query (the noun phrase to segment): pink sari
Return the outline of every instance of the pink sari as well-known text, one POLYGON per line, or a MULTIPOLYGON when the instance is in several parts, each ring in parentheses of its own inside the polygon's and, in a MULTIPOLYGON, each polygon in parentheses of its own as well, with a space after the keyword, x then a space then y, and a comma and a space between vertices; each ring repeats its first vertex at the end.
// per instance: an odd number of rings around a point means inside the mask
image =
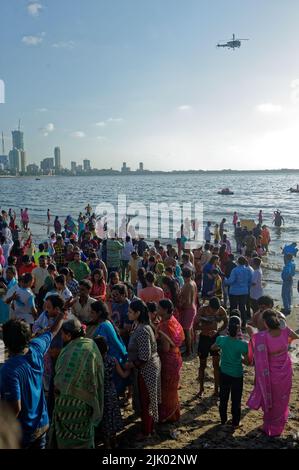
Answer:
POLYGON ((258 333, 252 337, 252 343, 255 367, 255 386, 246 405, 255 410, 262 408, 264 415, 263 431, 269 436, 281 436, 288 418, 289 410, 289 402, 292 385, 292 367, 291 360, 288 353, 289 335, 289 328, 281 329, 281 335, 278 337, 272 337, 267 330, 258 333))
POLYGON ((180 351, 180 347, 184 340, 184 332, 182 327, 175 317, 173 316, 167 321, 163 321, 159 324, 158 331, 164 332, 172 341, 175 345, 175 347, 170 347, 169 352, 159 352, 161 363, 161 404, 159 407, 159 414, 160 422, 175 422, 179 420, 180 416, 180 406, 178 394, 178 389, 180 377, 180 370, 182 366, 182 360, 180 351))

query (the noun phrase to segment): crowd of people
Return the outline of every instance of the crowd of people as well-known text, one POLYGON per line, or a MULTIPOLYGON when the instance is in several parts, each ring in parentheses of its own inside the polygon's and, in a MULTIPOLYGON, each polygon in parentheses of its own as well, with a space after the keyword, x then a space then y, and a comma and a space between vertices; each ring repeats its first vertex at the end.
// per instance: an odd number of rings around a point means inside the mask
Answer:
POLYGON ((0 322, 8 358, 0 370, 0 393, 2 402, 6 402, 20 422, 22 433, 21 446, 25 448, 92 448, 100 442, 107 448, 115 448, 117 435, 124 429, 122 410, 132 402, 133 410, 141 419, 141 430, 135 440, 143 440, 152 435, 160 424, 178 422, 180 417, 179 387, 183 356, 188 360, 197 349, 199 360, 199 400, 205 395, 205 375, 208 357, 212 357, 214 376, 214 395, 219 401, 220 422, 225 426, 228 420, 227 411, 230 394, 232 402, 232 427, 240 426, 243 383, 243 364, 254 365, 256 376, 255 385, 247 404, 252 409, 262 408, 264 415, 262 430, 268 436, 282 435, 288 416, 288 407, 292 384, 292 366, 288 351, 289 343, 299 336, 287 326, 286 317, 291 313, 293 281, 295 270, 293 258, 297 253, 296 244, 286 246, 283 251, 285 263, 282 274, 283 311, 275 310, 273 299, 264 293, 262 258, 268 252, 271 237, 260 210, 256 226, 251 230, 239 223, 237 212, 233 214, 235 252, 227 234, 225 217, 211 232, 212 223, 208 221, 204 233, 205 243, 201 247, 187 249, 183 230, 176 244, 164 246, 158 239, 151 245, 142 236, 134 239, 128 234, 120 239, 115 233, 100 239, 96 231, 96 218, 89 204, 76 220, 69 215, 62 226, 58 216, 54 222, 54 230, 47 241, 35 247, 30 233, 28 208, 21 211, 22 230, 17 228, 15 211, 2 211, 0 218, 0 322))

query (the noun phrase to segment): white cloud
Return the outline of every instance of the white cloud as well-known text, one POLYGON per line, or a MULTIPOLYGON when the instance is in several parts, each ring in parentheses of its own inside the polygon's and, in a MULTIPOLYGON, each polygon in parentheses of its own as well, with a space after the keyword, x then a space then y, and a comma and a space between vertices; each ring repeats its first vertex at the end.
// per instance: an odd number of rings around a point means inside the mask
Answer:
POLYGON ((124 121, 124 119, 122 118, 111 118, 107 119, 107 122, 110 123, 120 123, 124 121))
POLYGON ((193 108, 192 107, 191 105, 182 105, 177 108, 179 112, 180 111, 189 111, 193 108))
POLYGON ((291 82, 291 88, 292 90, 291 95, 291 99, 294 104, 299 103, 299 79, 296 79, 291 82))
POLYGON ((105 127, 106 126, 106 122, 102 121, 98 122, 95 124, 97 127, 105 127))
POLYGON ((22 41, 25 45, 30 46, 36 46, 42 42, 45 35, 45 33, 41 33, 41 34, 35 36, 31 35, 27 36, 23 36, 22 41))
POLYGON ((46 138, 49 134, 50 133, 54 132, 55 128, 54 124, 53 123, 49 123, 47 124, 42 128, 40 130, 46 138))
POLYGON ((43 9, 42 5, 38 2, 32 2, 27 5, 27 10, 30 15, 35 17, 39 16, 40 11, 43 9))
POLYGON ((273 104, 273 103, 268 102, 270 103, 263 103, 259 105, 256 107, 257 111, 263 114, 279 114, 282 110, 283 109, 282 106, 273 104))
POLYGON ((52 44, 53 49, 54 48, 61 49, 73 49, 75 46, 75 42, 70 40, 71 41, 63 41, 52 44))
POLYGON ((70 136, 74 138, 78 138, 78 139, 86 137, 86 134, 82 131, 77 131, 70 134, 70 136))

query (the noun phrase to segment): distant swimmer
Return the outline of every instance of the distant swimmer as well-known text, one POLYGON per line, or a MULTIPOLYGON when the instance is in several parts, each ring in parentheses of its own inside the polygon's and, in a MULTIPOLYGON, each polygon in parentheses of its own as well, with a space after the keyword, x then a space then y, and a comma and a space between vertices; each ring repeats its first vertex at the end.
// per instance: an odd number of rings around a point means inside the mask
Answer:
POLYGON ((47 220, 48 224, 50 224, 51 218, 50 209, 48 209, 47 212, 47 220))
POLYGON ((285 224, 284 218, 283 217, 280 211, 277 209, 274 213, 274 218, 273 222, 276 227, 280 227, 285 224))

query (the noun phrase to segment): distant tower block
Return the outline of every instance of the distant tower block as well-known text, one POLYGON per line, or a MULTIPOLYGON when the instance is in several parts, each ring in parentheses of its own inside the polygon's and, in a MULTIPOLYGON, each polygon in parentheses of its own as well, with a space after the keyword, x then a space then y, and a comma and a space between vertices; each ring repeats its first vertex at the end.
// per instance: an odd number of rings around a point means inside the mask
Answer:
POLYGON ((144 166, 143 162, 140 162, 139 165, 139 171, 142 172, 144 171, 144 166))

